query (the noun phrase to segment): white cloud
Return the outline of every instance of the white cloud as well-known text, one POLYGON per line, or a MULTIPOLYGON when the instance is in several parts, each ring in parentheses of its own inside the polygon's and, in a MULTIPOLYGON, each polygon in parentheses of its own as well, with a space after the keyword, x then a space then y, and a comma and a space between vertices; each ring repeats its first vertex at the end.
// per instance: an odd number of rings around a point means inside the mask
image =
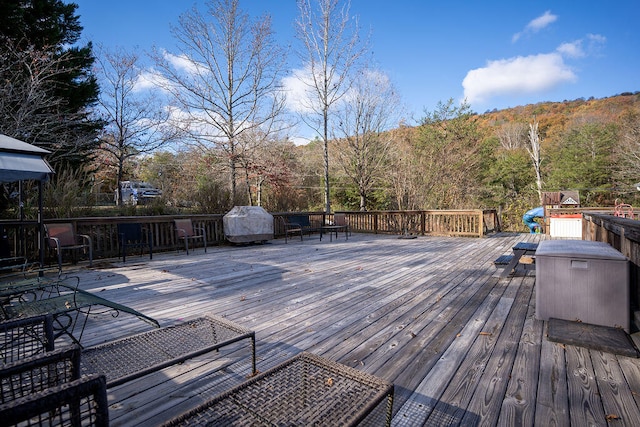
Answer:
POLYGON ((522 56, 501 60, 489 61, 486 67, 475 69, 468 72, 462 83, 466 100, 470 103, 478 103, 483 102, 495 96, 532 94, 548 90, 564 83, 574 82, 577 78, 573 71, 565 64, 562 55, 557 52, 552 53, 535 55, 523 57, 522 56))
POLYGON ((287 109, 292 112, 299 114, 308 114, 313 112, 314 98, 313 81, 311 75, 311 71, 309 67, 292 70, 291 75, 282 79, 282 87, 286 94, 287 109))
POLYGON ((598 34, 587 34, 586 38, 587 40, 587 49, 589 55, 599 55, 601 51, 606 43, 606 37, 598 34))
POLYGON ((582 47, 582 40, 577 40, 573 42, 562 43, 556 50, 559 53, 566 57, 575 58, 580 58, 585 56, 585 53, 582 47))
POLYGON ((514 34, 512 38, 512 42, 516 42, 522 35, 527 34, 536 33, 554 22, 558 19, 557 15, 553 15, 550 11, 546 11, 544 14, 530 21, 526 26, 523 31, 518 33, 514 34))
POLYGON ((534 19, 526 26, 525 31, 529 31, 536 32, 544 28, 557 20, 557 15, 553 15, 550 11, 546 11, 544 14, 539 17, 534 19))
POLYGON ((170 86, 170 82, 158 73, 151 69, 149 69, 141 72, 135 82, 134 90, 138 91, 142 91, 150 89, 160 89, 165 90, 170 86))

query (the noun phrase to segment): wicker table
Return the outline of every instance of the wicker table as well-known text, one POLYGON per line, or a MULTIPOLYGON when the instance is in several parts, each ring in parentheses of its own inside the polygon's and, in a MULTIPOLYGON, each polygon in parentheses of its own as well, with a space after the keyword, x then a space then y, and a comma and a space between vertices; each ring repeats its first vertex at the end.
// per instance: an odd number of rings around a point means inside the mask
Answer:
POLYGON ((82 352, 81 365, 83 374, 104 374, 107 379, 107 387, 110 388, 164 368, 221 348, 244 339, 249 339, 251 343, 252 367, 252 374, 256 374, 255 332, 218 316, 208 315, 186 322, 140 333, 86 349, 82 352))
POLYGON ((293 358, 253 378, 194 409, 168 422, 165 426, 196 426, 200 425, 215 426, 225 426, 248 425, 255 426, 270 425, 307 426, 311 425, 342 426, 363 424, 372 425, 390 425, 392 413, 393 395, 393 384, 357 370, 308 353, 301 353, 293 358))

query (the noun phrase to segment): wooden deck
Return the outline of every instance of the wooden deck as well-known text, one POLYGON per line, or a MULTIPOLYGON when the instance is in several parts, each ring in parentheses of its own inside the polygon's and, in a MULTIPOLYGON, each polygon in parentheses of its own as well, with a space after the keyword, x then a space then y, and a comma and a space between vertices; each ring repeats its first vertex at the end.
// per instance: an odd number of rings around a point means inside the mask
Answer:
MULTIPOLYGON (((346 242, 342 233, 338 239, 320 241, 317 235, 303 241, 278 239, 264 245, 212 247, 205 252, 154 254, 154 260, 132 255, 124 266, 115 260, 96 263, 93 269, 71 267, 65 272, 80 275, 82 288, 145 313, 165 326, 209 311, 256 330, 258 369, 263 371, 305 350, 378 376, 395 383, 394 426, 439 425, 537 425, 580 426, 593 425, 640 426, 640 360, 547 341, 545 337, 546 323, 535 319, 535 276, 499 278, 492 261, 520 241, 537 241, 545 236, 524 234, 501 234, 484 238, 419 237, 415 239, 399 239, 395 236, 353 234, 346 242)), ((250 348, 243 342, 109 390, 110 418, 113 426, 156 425, 243 381, 250 372, 250 348)), ((131 315, 91 314, 82 342, 86 346, 150 328, 131 315)))

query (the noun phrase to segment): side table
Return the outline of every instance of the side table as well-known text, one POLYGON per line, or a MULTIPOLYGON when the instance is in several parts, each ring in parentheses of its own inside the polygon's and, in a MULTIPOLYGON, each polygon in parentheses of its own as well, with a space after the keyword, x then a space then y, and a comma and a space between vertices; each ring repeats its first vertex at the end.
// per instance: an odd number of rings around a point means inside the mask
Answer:
POLYGON ((267 425, 307 426, 311 425, 348 426, 363 424, 390 426, 392 414, 393 396, 393 384, 357 370, 309 353, 304 352, 212 399, 198 407, 168 422, 165 426, 223 426, 246 425, 256 426, 267 425))

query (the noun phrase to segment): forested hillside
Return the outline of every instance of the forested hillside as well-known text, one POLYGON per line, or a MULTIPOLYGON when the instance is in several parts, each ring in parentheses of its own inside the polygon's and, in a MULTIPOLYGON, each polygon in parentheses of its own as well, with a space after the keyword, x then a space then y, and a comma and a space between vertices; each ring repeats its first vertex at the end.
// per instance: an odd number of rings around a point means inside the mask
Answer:
MULTIPOLYGON (((439 105, 436 111, 426 113, 419 126, 413 127, 402 126, 384 135, 390 145, 385 161, 386 166, 377 178, 377 183, 368 195, 368 209, 416 209, 501 208, 505 224, 521 228, 521 213, 540 204, 536 179, 536 172, 530 151, 530 126, 536 123, 539 140, 541 191, 579 190, 583 206, 612 206, 617 198, 636 205, 639 199, 635 184, 640 181, 640 95, 636 92, 599 99, 583 99, 561 102, 548 102, 477 114, 452 102, 439 105)), ((359 199, 355 182, 340 162, 334 162, 335 196, 334 206, 347 209, 358 209, 359 199)), ((305 153, 300 157, 312 165, 318 158, 313 145, 300 148, 305 153)), ((339 154, 350 150, 347 141, 336 141, 332 151, 339 154)), ((358 155, 351 155, 352 165, 366 161, 364 150, 358 155)))

